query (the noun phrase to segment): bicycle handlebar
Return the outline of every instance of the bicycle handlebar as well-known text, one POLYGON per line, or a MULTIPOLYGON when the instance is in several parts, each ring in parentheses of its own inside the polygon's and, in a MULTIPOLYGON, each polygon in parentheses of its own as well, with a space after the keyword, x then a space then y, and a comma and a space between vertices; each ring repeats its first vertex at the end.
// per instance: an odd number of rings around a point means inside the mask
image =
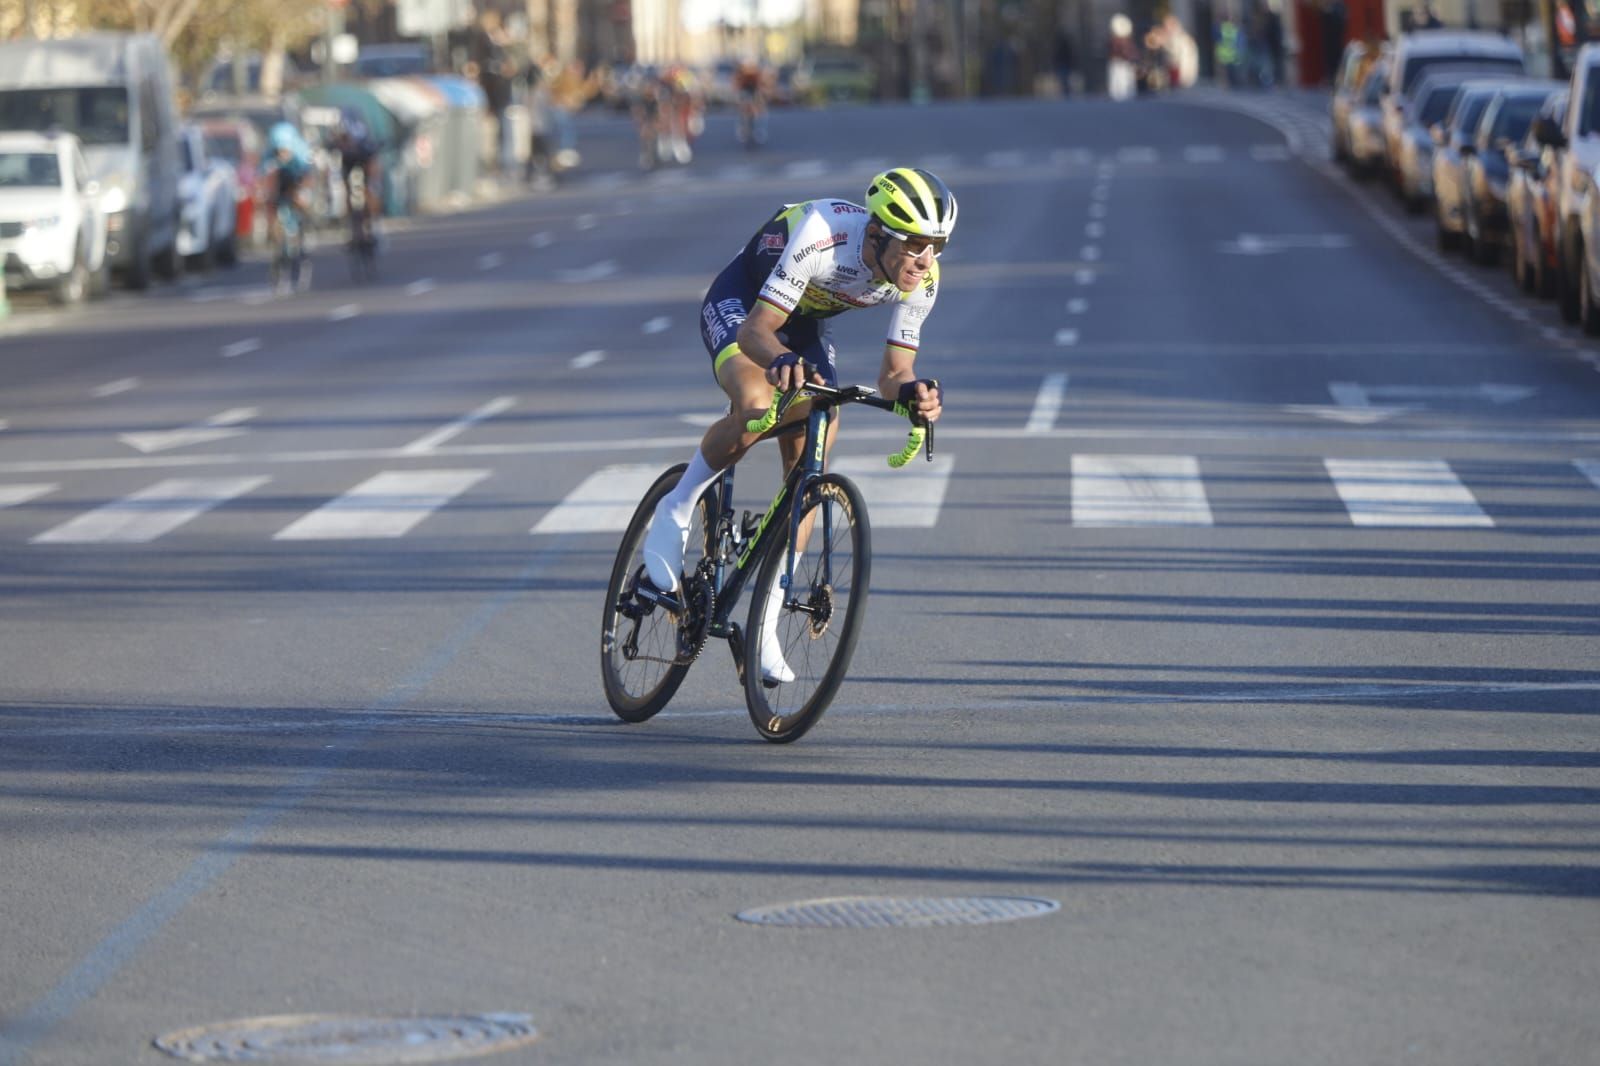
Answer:
MULTIPOLYGON (((768 411, 760 418, 746 421, 746 431, 753 433, 765 433, 776 425, 783 411, 802 393, 828 401, 828 407, 843 403, 861 403, 910 418, 910 412, 904 405, 881 398, 874 390, 860 385, 837 388, 817 383, 805 383, 798 388, 785 393, 775 393, 768 411)), ((930 462, 933 456, 932 423, 914 424, 908 434, 906 446, 899 452, 886 457, 890 468, 899 469, 909 463, 926 444, 926 457, 930 462)))

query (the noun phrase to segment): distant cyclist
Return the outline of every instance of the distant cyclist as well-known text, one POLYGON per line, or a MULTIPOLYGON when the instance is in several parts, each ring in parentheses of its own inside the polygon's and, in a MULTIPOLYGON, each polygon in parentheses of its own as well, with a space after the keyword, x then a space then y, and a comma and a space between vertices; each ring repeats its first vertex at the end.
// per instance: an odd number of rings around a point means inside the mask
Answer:
POLYGON ((288 122, 278 122, 269 130, 268 141, 270 156, 263 166, 263 204, 266 208, 269 244, 274 250, 274 269, 279 268, 281 259, 287 258, 291 276, 276 275, 280 285, 291 284, 301 289, 309 285, 309 268, 304 262, 304 233, 309 222, 310 184, 314 174, 311 149, 296 127, 288 122))
POLYGON ((376 240, 376 222, 381 214, 381 171, 380 148, 363 118, 355 111, 347 109, 342 115, 332 145, 340 154, 343 187, 350 216, 351 240, 353 245, 376 240), (351 180, 359 173, 359 182, 351 180))
POLYGON ((740 143, 749 148, 766 143, 767 92, 766 76, 762 66, 754 60, 746 58, 739 63, 733 75, 733 84, 739 110, 738 130, 740 143))
MULTIPOLYGON (((839 199, 819 199, 788 206, 773 215, 710 285, 701 308, 701 333, 717 380, 730 402, 730 412, 709 428, 676 488, 658 506, 642 552, 650 580, 663 591, 677 590, 695 503, 721 472, 738 461, 761 437, 746 430, 746 421, 764 415, 776 390, 786 391, 814 378, 836 385, 835 351, 824 320, 847 310, 887 304, 892 310, 877 382, 880 394, 898 399, 919 421, 936 422, 942 409, 942 391, 935 380, 917 378, 914 366, 923 322, 935 303, 939 278, 938 259, 956 223, 958 203, 944 182, 924 169, 896 168, 877 175, 868 187, 865 207, 839 199)), ((779 439, 785 470, 799 458, 804 440, 790 434, 779 439)), ((760 665, 767 680, 788 681, 792 676, 780 657, 760 665)), ((807 404, 797 402, 786 412, 784 423, 805 418, 807 404)), ((828 448, 838 425, 829 424, 828 448)))

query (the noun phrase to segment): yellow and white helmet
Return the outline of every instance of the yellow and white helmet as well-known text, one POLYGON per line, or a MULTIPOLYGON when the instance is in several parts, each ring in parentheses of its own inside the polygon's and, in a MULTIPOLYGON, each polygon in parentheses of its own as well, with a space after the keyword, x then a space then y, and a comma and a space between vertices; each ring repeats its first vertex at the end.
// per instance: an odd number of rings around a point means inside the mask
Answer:
POLYGON ((866 205, 874 217, 897 238, 912 235, 937 239, 941 246, 953 231, 958 211, 956 199, 945 183, 929 171, 910 168, 895 168, 879 174, 869 184, 866 205))

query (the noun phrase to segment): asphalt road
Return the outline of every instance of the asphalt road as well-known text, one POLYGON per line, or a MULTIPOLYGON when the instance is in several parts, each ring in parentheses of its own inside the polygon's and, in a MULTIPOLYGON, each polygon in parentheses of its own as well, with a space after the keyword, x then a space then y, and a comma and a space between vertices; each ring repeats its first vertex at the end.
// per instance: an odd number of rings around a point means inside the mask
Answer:
MULTIPOLYGON (((533 1063, 1572 1064, 1600 1062, 1600 667, 1600 379, 1595 352, 1497 273, 1439 256, 1427 226, 1322 164, 1320 116, 1301 98, 1183 101, 1020 103, 780 113, 768 150, 740 153, 727 115, 715 115, 694 165, 640 178, 620 119, 585 126, 586 169, 563 189, 398 229, 374 285, 351 285, 335 250, 320 252, 312 292, 272 300, 261 264, 60 315, 25 301, 0 330, 0 1065, 172 1062, 151 1041, 175 1030, 267 1015, 524 1014, 541 1038, 485 1061, 533 1063), (849 679, 822 723, 798 745, 768 746, 751 729, 726 649, 709 647, 668 710, 640 727, 615 722, 600 693, 596 651, 603 585, 638 480, 686 457, 721 402, 697 337, 697 302, 710 278, 777 204, 818 195, 860 196, 871 172, 899 162, 931 166, 958 191, 963 209, 920 362, 948 388, 936 462, 893 477, 879 464, 904 431, 889 419, 851 411, 838 453, 874 505, 874 580, 866 630, 849 679), (1039 918, 930 928, 775 928, 736 920, 747 908, 856 896, 1043 899, 1060 906, 1039 918)), ((885 319, 868 310, 836 320, 844 379, 872 380, 885 319)), ((776 483, 776 459, 757 453, 740 471, 752 507, 776 483)))

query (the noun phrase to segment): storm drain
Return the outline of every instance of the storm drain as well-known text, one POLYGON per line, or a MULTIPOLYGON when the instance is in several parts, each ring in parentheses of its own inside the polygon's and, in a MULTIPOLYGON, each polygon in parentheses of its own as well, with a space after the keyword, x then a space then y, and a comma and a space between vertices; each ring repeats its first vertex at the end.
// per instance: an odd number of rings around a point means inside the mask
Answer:
POLYGON ((287 1015, 238 1020, 176 1031, 155 1039, 156 1047, 178 1058, 197 1063, 225 1062, 375 1064, 429 1063, 487 1054, 527 1045, 539 1036, 527 1014, 452 1014, 411 1017, 374 1017, 327 1015, 287 1015))
POLYGON ((1053 900, 1025 897, 980 896, 968 897, 911 897, 854 896, 821 899, 753 908, 736 914, 740 921, 773 926, 820 928, 913 928, 960 925, 979 925, 1042 916, 1059 910, 1060 904, 1053 900))

